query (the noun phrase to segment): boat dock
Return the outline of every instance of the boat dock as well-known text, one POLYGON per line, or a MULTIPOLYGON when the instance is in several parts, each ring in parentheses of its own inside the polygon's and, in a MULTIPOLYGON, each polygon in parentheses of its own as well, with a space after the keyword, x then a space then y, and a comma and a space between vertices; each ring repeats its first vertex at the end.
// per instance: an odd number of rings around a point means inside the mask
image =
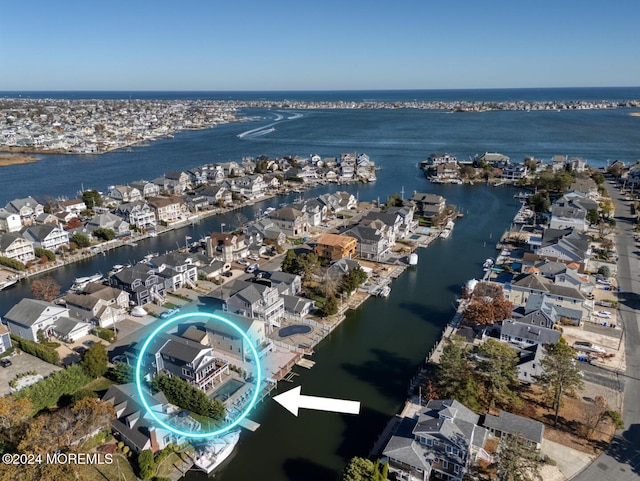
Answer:
POLYGON ((303 367, 307 369, 311 369, 315 364, 315 362, 308 359, 302 358, 300 360, 296 362, 296 365, 303 367))
POLYGON ((260 424, 247 418, 244 418, 239 424, 241 427, 250 431, 255 432, 260 426, 260 424))

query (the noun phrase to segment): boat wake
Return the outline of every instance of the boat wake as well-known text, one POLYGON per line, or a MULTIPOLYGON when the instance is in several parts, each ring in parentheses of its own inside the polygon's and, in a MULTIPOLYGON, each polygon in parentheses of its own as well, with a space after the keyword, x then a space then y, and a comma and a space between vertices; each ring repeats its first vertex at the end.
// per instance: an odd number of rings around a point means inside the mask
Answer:
POLYGON ((275 116, 274 121, 266 125, 243 132, 236 136, 240 139, 252 139, 269 134, 276 130, 274 126, 279 123, 283 121, 295 120, 303 117, 303 113, 295 113, 290 116, 285 118, 286 117, 278 112, 275 116))

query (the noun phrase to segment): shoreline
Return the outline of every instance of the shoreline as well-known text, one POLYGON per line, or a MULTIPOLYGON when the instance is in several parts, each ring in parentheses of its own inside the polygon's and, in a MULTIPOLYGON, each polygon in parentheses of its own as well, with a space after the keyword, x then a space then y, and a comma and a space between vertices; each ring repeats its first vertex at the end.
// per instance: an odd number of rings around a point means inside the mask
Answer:
POLYGON ((15 154, 3 154, 1 149, 0 152, 0 167, 25 164, 39 162, 40 158, 35 156, 15 154))

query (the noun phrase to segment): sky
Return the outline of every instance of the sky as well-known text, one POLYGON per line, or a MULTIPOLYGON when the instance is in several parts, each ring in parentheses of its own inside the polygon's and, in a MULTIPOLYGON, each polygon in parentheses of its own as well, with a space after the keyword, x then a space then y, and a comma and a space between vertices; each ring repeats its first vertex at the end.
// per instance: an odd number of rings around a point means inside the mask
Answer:
POLYGON ((182 0, 176 1, 152 0, 102 1, 0 0, 0 91, 59 90, 337 90, 555 87, 598 86, 640 86, 640 2, 636 0, 537 0, 529 3, 516 0, 366 0, 295 0, 182 0))

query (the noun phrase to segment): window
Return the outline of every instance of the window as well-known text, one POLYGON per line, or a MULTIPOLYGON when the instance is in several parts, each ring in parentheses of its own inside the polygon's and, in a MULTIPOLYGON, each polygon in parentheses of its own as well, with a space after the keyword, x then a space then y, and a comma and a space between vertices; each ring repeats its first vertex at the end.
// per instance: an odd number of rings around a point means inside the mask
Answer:
POLYGON ((425 440, 426 442, 424 443, 428 446, 432 446, 433 444, 433 440, 430 438, 426 438, 425 440))
POLYGON ((448 469, 449 467, 449 462, 446 460, 442 460, 442 465, 443 469, 448 469))

